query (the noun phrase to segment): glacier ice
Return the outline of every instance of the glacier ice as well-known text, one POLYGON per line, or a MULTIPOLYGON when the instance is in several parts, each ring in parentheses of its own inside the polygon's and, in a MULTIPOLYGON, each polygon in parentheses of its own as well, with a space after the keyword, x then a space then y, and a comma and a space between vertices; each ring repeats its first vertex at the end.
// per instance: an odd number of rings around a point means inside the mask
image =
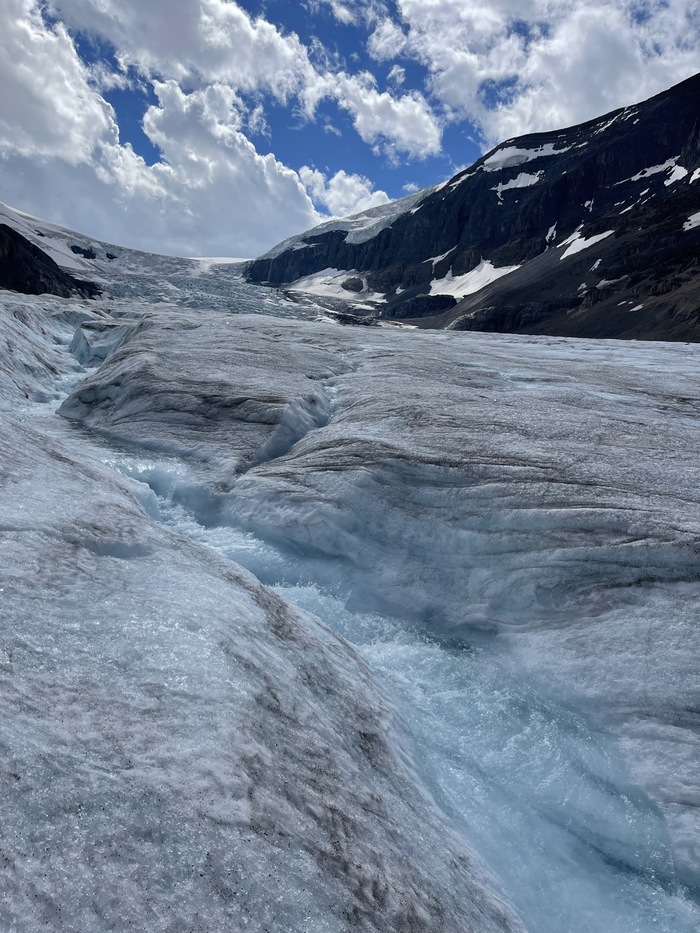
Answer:
POLYGON ((124 256, 132 270, 117 301, 79 302, 2 297, 5 370, 0 376, 3 442, 3 624, 0 660, 6 852, 4 923, 107 929, 128 919, 150 929, 336 930, 530 930, 534 933, 693 932, 700 923, 697 702, 698 690, 698 399, 696 347, 340 327, 315 320, 322 307, 245 285, 227 268, 225 286, 181 261, 124 256))
MULTIPOLYGON (((290 605, 233 562, 169 529, 160 519, 152 489, 114 469, 103 445, 89 443, 54 416, 55 397, 29 408, 20 382, 4 389, 0 411, 3 495, 0 499, 2 626, 0 630, 0 807, 2 831, 0 926, 6 930, 215 929, 286 931, 405 930, 522 930, 518 917, 498 890, 497 880, 459 834, 452 832, 416 780, 393 707, 358 653, 311 615, 290 605)), ((1 323, 8 324, 20 368, 40 340, 25 322, 26 346, 4 300, 1 323)), ((45 322, 44 353, 35 365, 55 377, 54 321, 45 322)), ((137 419, 144 410, 131 406, 128 415, 137 419)))

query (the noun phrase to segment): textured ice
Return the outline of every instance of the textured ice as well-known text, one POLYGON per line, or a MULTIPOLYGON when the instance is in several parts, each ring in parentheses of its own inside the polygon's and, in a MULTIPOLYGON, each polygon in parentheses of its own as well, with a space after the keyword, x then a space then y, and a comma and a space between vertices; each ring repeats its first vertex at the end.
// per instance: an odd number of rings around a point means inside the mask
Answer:
MULTIPOLYGON (((398 717, 363 659, 316 618, 283 600, 230 560, 164 526, 152 488, 118 472, 110 445, 92 446, 43 404, 28 408, 23 386, 6 384, 0 408, 0 447, 3 451, 0 520, 2 623, 0 630, 0 817, 2 824, 0 927, 6 930, 175 930, 334 931, 521 930, 521 925, 498 891, 495 879, 420 787, 398 717)), ((34 302, 25 322, 2 298, 0 324, 22 361, 42 344, 32 376, 39 386, 54 376, 62 329, 47 314, 42 335, 34 330, 42 315, 34 302)), ((152 408, 151 420, 169 422, 180 401, 172 395, 169 407, 152 408)), ((149 407, 148 398, 124 416, 138 421, 149 407)), ((313 427, 313 420, 297 414, 290 429, 313 427)), ((65 303, 65 314, 79 314, 77 304, 65 303)), ((109 403, 119 402, 118 384, 109 403)))
MULTIPOLYGON (((187 473, 170 492, 206 525, 233 524, 293 552, 318 582, 343 588, 355 606, 408 619, 443 637, 466 639, 497 632, 534 678, 568 699, 605 713, 623 736, 630 724, 671 722, 696 750, 693 709, 698 688, 697 468, 694 454, 697 348, 480 336, 361 333, 314 324, 199 315, 186 329, 176 320, 150 322, 78 388, 61 412, 120 440, 187 457, 200 481, 187 473), (271 460, 262 453, 294 403, 324 407, 324 417, 281 456, 271 460), (225 358, 230 382, 217 381, 225 358)), ((693 774, 662 764, 651 742, 647 762, 655 761, 658 778, 643 785, 666 812, 672 834, 678 813, 696 826, 685 788, 693 774)), ((682 875, 697 878, 697 849, 686 846, 683 835, 673 852, 682 875)))
POLYGON ((246 285, 235 274, 192 276, 193 262, 124 253, 123 298, 88 302, 0 297, 0 441, 3 450, 0 507, 3 615, 0 636, 3 855, 0 924, 4 928, 304 931, 485 931, 526 927, 534 933, 694 933, 700 926, 700 800, 697 716, 699 640, 698 347, 345 327, 318 323, 319 305, 246 285))

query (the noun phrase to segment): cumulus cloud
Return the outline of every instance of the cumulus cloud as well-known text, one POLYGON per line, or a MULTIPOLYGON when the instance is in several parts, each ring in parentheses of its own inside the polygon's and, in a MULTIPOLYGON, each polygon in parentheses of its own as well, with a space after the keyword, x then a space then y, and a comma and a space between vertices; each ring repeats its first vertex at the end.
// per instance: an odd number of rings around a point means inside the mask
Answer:
POLYGON ((304 165, 300 170, 299 174, 313 201, 333 216, 340 217, 354 214, 385 203, 390 200, 384 191, 374 190, 371 180, 359 174, 349 174, 342 170, 329 177, 317 170, 304 165))
POLYGON ((323 211, 338 215, 385 202, 386 194, 350 168, 324 173, 306 166, 296 172, 271 153, 261 154, 248 138, 255 133, 274 145, 270 104, 291 109, 294 123, 318 124, 319 137, 338 131, 322 103, 331 101, 348 114, 356 133, 374 153, 398 167, 404 159, 423 159, 441 154, 443 128, 453 121, 478 125, 484 145, 525 132, 575 123, 655 93, 696 71, 700 41, 700 8, 695 0, 486 0, 478 5, 458 0, 311 0, 304 5, 337 20, 339 37, 364 35, 367 50, 387 76, 387 89, 381 91, 372 73, 351 71, 352 55, 336 54, 314 41, 307 47, 297 35, 229 0, 0 0, 3 27, 0 33, 0 150, 5 196, 17 206, 119 242, 170 252, 252 255, 323 219, 323 211), (163 156, 150 166, 120 137, 116 114, 103 95, 132 86, 142 87, 154 101, 143 119, 143 131, 163 156), (110 46, 114 57, 89 64, 79 55, 73 37, 76 32, 96 38, 96 47, 110 46))
POLYGON ((398 151, 420 158, 440 153, 442 128, 424 96, 416 91, 408 92, 397 97, 386 91, 378 92, 374 77, 366 73, 357 76, 339 75, 334 78, 334 91, 338 104, 352 115, 354 126, 363 141, 379 147, 390 153, 398 151))
POLYGON ((286 34, 263 18, 253 18, 236 3, 223 0, 109 0, 53 0, 52 9, 73 29, 97 35, 114 46, 123 65, 129 65, 144 73, 171 78, 189 86, 198 86, 214 81, 226 82, 238 90, 248 92, 265 91, 284 103, 315 76, 307 50, 294 33, 286 34))
POLYGON ((62 24, 47 28, 33 0, 2 0, 2 29, 0 33, 0 83, 3 89, 0 99, 0 147, 31 157, 58 157, 74 164, 90 160, 99 141, 117 139, 117 128, 112 108, 90 87, 90 75, 78 56, 72 41, 62 24))
POLYGON ((1 0, 7 14, 0 38, 0 77, 4 83, 0 102, 0 144, 6 197, 22 208, 110 240, 157 251, 191 254, 202 250, 217 254, 257 254, 287 235, 312 226, 320 219, 298 174, 280 163, 272 154, 260 155, 244 133, 244 126, 256 115, 248 113, 229 84, 213 83, 186 93, 173 78, 152 82, 157 100, 144 117, 144 130, 163 153, 163 159, 151 167, 120 139, 112 107, 102 99, 63 24, 47 25, 31 0, 1 0))
POLYGON ((387 20, 380 24, 368 41, 368 50, 378 59, 389 60, 400 55, 420 61, 428 69, 430 90, 450 120, 469 119, 477 121, 489 143, 505 137, 579 122, 620 106, 652 95, 697 71, 700 46, 700 8, 696 0, 519 0, 487 0, 477 5, 454 0, 397 0, 402 26, 387 20))
POLYGON ((146 119, 148 129, 163 151, 163 160, 150 167, 127 146, 104 146, 93 165, 76 165, 56 160, 47 167, 10 153, 3 161, 3 178, 9 178, 24 210, 54 219, 112 242, 153 251, 186 255, 257 255, 282 238, 317 224, 323 218, 317 213, 298 174, 280 163, 273 155, 260 155, 239 127, 242 120, 228 91, 212 88, 185 93, 175 81, 157 84, 158 103, 149 109, 146 119), (65 200, 65 191, 71 192, 70 203, 65 200))

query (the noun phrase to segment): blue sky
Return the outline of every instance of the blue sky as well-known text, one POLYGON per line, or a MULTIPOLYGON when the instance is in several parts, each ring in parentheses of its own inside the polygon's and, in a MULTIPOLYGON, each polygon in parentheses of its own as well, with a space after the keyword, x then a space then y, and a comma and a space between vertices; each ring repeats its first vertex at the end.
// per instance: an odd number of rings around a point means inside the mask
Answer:
POLYGON ((503 138, 575 123, 645 98, 694 73, 700 60, 700 12, 696 0, 465 0, 131 0, 0 0, 3 30, 0 36, 0 198, 13 206, 113 242, 156 251, 192 255, 256 255, 283 238, 330 217, 361 210, 444 180, 503 138))

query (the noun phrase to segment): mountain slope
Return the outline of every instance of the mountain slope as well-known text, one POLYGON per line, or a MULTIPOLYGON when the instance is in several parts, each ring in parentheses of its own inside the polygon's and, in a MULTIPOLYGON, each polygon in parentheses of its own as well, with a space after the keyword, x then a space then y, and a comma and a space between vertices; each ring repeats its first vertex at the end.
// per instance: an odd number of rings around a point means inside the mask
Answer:
POLYGON ((26 294, 41 294, 50 293, 64 298, 76 294, 81 297, 92 297, 100 291, 94 283, 79 280, 62 270, 52 258, 7 224, 0 223, 0 288, 16 291, 26 294))
POLYGON ((249 280, 312 290, 334 286, 337 294, 373 308, 378 316, 432 326, 513 332, 520 331, 583 336, 628 336, 700 340, 700 79, 698 75, 647 101, 572 128, 508 140, 445 184, 344 221, 331 222, 285 242, 249 265, 249 280))

